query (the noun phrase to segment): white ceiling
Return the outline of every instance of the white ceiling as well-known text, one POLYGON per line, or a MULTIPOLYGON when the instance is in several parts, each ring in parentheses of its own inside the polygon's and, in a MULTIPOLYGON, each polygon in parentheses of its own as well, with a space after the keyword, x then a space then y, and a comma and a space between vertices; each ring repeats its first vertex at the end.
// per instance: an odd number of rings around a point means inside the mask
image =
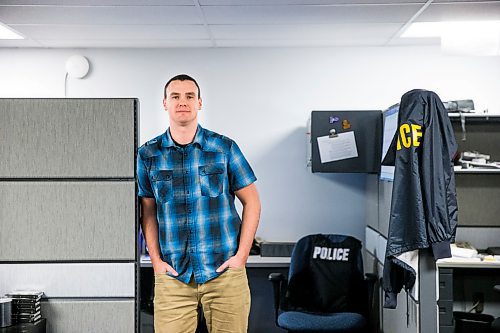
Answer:
POLYGON ((26 40, 0 40, 0 47, 98 48, 105 47, 149 48, 186 47, 335 46, 383 46, 392 45, 439 44, 439 39, 404 39, 398 38, 404 27, 413 22, 453 20, 500 20, 500 1, 432 0, 360 0, 354 1, 338 0, 214 0, 55 0, 0 0, 0 22, 25 36, 26 40))

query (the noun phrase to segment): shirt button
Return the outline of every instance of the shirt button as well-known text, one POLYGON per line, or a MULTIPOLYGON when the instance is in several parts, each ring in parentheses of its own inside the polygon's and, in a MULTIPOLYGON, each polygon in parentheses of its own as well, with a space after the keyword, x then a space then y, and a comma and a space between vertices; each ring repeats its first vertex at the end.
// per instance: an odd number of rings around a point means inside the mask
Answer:
POLYGON ((187 174, 188 174, 188 173, 187 169, 184 173, 187 174))
POLYGON ((188 211, 189 214, 193 212, 192 211, 190 208, 188 211))
POLYGON ((184 156, 187 156, 189 154, 186 152, 185 151, 184 156))
POLYGON ((188 189, 187 194, 190 194, 190 191, 188 189))

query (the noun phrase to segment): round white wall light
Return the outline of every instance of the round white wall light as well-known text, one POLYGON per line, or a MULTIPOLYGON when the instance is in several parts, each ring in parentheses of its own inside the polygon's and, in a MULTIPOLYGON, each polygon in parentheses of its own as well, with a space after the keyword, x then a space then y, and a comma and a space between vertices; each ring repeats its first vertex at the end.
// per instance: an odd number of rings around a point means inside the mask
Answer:
POLYGON ((84 77, 88 74, 90 66, 88 59, 83 56, 79 55, 73 55, 67 59, 65 66, 68 74, 71 77, 80 79, 84 77))

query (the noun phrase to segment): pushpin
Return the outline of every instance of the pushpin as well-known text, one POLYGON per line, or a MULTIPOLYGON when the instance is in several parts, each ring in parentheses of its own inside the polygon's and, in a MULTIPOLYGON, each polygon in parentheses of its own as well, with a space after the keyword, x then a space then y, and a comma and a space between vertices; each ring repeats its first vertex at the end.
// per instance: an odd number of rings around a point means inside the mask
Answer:
POLYGON ((344 130, 352 128, 351 127, 351 126, 350 122, 346 119, 345 119, 343 120, 342 121, 342 126, 344 130))

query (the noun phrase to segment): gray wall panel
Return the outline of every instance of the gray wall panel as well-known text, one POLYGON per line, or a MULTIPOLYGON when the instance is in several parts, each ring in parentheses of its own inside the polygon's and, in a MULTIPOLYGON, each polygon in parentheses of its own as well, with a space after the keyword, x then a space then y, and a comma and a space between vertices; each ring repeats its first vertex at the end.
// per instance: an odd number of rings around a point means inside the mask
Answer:
POLYGON ((373 256, 373 255, 366 251, 363 251, 364 255, 364 272, 367 273, 373 273, 378 275, 378 262, 377 258, 373 256))
POLYGON ((378 241, 376 252, 375 254, 379 261, 379 262, 384 263, 385 261, 385 256, 387 244, 387 240, 384 236, 380 235, 379 234, 378 241))
POLYGON ((58 297, 134 297, 135 291, 135 263, 39 263, 37 264, 0 264, 0 295, 17 290, 42 290, 47 298, 58 297))
POLYGON ((50 178, 73 177, 106 177, 129 178, 134 177, 134 99, 0 99, 0 156, 9 158, 2 158, 0 162, 0 178, 29 178, 46 177, 50 178))
POLYGON ((500 124, 498 116, 492 115, 487 119, 482 117, 466 118, 465 122, 466 134, 466 141, 462 140, 463 136, 460 119, 457 117, 453 117, 452 122, 458 145, 458 151, 462 152, 465 151, 478 151, 484 154, 490 155, 492 161, 500 161, 500 149, 498 149, 498 142, 500 142, 500 130, 499 132, 500 124))
POLYGON ((41 304, 42 317, 47 318, 47 332, 56 333, 81 332, 117 333, 130 332, 134 332, 135 326, 134 300, 95 301, 79 300, 49 300, 41 304))
POLYGON ((458 224, 461 226, 500 226, 500 174, 456 174, 456 179, 458 206, 458 224))
POLYGON ((500 241, 500 228, 482 227, 464 227, 458 226, 456 236, 456 241, 466 241, 478 249, 485 249, 489 247, 499 246, 500 241))
POLYGON ((79 260, 135 260, 135 185, 134 181, 96 182, 0 182, 0 261, 79 260))
POLYGON ((406 306, 406 295, 405 291, 402 291, 398 294, 397 299, 398 305, 396 309, 383 309, 382 312, 383 333, 420 333, 419 324, 419 305, 410 297, 408 301, 408 310, 406 306), (409 322, 407 326, 406 310, 409 314, 409 322))
POLYGON ((367 218, 367 225, 372 227, 373 229, 377 230, 379 229, 378 214, 378 208, 379 192, 378 188, 379 176, 378 174, 371 174, 367 176, 366 181, 367 211, 366 210, 367 218))
POLYGON ((388 236, 389 223, 391 203, 393 182, 385 181, 380 181, 379 184, 379 232, 386 237, 388 236))
POLYGON ((364 246, 365 250, 375 256, 376 256, 376 252, 378 244, 379 233, 368 227, 365 230, 365 241, 364 246))
POLYGON ((377 271, 379 275, 377 276, 380 278, 384 277, 383 276, 383 267, 384 269, 383 263, 382 265, 379 261, 378 266, 378 271, 377 271))

